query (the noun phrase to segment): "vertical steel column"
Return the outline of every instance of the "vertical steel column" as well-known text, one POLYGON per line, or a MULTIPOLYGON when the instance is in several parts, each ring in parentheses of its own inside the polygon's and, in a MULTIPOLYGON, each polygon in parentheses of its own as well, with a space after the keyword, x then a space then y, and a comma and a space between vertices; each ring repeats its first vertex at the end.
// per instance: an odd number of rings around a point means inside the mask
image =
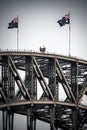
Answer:
POLYGON ((14 98, 15 94, 15 82, 14 77, 10 69, 9 72, 9 98, 12 99, 14 98))
POLYGON ((27 130, 31 130, 30 127, 30 112, 31 111, 27 110, 27 130))
POLYGON ((50 88, 55 100, 58 100, 58 87, 56 77, 56 63, 55 59, 51 59, 53 58, 49 59, 49 88, 50 88))
POLYGON ((9 65, 9 58, 6 56, 2 56, 2 86, 3 92, 4 92, 6 97, 8 98, 6 99, 12 99, 14 97, 15 93, 15 82, 14 77, 9 67, 10 63, 9 65))
POLYGON ((2 87, 3 91, 5 94, 6 98, 10 97, 9 96, 9 70, 8 61, 8 57, 6 56, 2 56, 2 87))
POLYGON ((3 123, 3 130, 7 130, 7 111, 3 111, 2 113, 3 123))
POLYGON ((26 56, 25 60, 26 58, 26 67, 25 76, 26 74, 25 79, 25 84, 28 89, 29 93, 30 93, 31 99, 36 99, 37 97, 37 85, 36 78, 34 78, 33 64, 33 60, 32 57, 28 56, 26 56))
POLYGON ((27 130, 36 130, 36 120, 33 115, 32 111, 32 107, 28 109, 27 110, 27 130))
MULTIPOLYGON (((76 62, 72 62, 71 65, 71 88, 74 95, 76 99, 78 105, 78 63, 76 62)), ((72 110, 72 114, 73 126, 73 130, 77 130, 78 128, 78 119, 79 121, 78 114, 78 108, 73 108, 72 110)))
MULTIPOLYGON (((9 94, 9 72, 8 61, 8 57, 6 56, 2 56, 2 89, 5 94, 5 95, 8 100, 9 94)), ((3 111, 3 116, 2 114, 3 122, 3 130, 7 130, 7 118, 8 116, 7 111, 3 111)))
MULTIPOLYGON (((14 86, 15 88, 15 83, 14 78, 11 71, 9 67, 9 58, 6 56, 2 56, 2 89, 5 94, 5 95, 7 99, 7 101, 12 100, 13 96, 14 98, 15 93, 15 89, 14 86)), ((3 111, 3 116, 2 114, 3 122, 3 130, 13 130, 13 113, 10 112, 12 111, 5 110, 7 111, 3 111)))
POLYGON ((72 62, 71 65, 71 85, 73 93, 78 103, 78 63, 74 62, 72 62))
MULTIPOLYGON (((49 59, 49 88, 50 88, 55 100, 58 100, 58 86, 56 76, 56 63, 55 59, 51 59, 53 58, 49 59)), ((52 106, 50 108, 50 130, 56 130, 57 128, 55 126, 55 108, 56 107, 52 106)))
POLYGON ((56 107, 52 106, 50 108, 50 130, 56 130, 55 125, 55 108, 56 107))
MULTIPOLYGON (((28 89, 28 91, 30 94, 32 100, 36 100, 37 98, 37 80, 34 74, 33 65, 33 61, 32 57, 28 56, 26 56, 25 60, 26 58, 26 67, 25 76, 26 74, 25 79, 25 84, 28 89)), ((33 111, 32 113, 33 109, 33 106, 29 106, 27 109, 27 130, 36 130, 36 120, 34 118, 33 111)))
POLYGON ((14 115, 11 111, 7 111, 7 130, 13 130, 13 125, 14 115))
POLYGON ((78 130, 79 128, 78 124, 79 126, 79 110, 74 108, 72 110, 73 124, 73 130, 78 130))
POLYGON ((36 130, 36 117, 34 117, 34 130, 36 130))
POLYGON ((13 123, 14 125, 14 113, 11 112, 10 115, 10 130, 13 130, 14 126, 13 123))
POLYGON ((13 130, 13 126, 14 118, 14 113, 13 113, 9 111, 4 111, 2 112, 3 116, 2 114, 3 122, 3 130, 13 130))

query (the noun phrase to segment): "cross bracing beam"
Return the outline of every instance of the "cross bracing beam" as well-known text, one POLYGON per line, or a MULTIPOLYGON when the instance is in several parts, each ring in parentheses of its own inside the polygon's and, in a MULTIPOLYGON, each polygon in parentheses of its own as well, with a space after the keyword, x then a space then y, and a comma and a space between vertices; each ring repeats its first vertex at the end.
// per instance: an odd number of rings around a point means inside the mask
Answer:
POLYGON ((0 88, 0 92, 2 96, 2 99, 5 101, 3 102, 7 102, 6 96, 5 95, 2 89, 3 88, 0 88))
POLYGON ((84 81, 83 86, 79 93, 80 93, 79 96, 79 103, 81 101, 83 96, 87 93, 87 82, 85 82, 84 81))
MULTIPOLYGON (((13 71, 11 72, 15 71, 16 76, 14 77, 18 77, 18 78, 20 82, 20 83, 17 81, 17 84, 21 84, 22 85, 19 85, 22 92, 25 97, 25 92, 28 97, 30 100, 30 95, 27 90, 27 89, 24 84, 18 72, 14 63, 13 62, 11 57, 9 55, 9 59, 13 69, 13 71)), ((9 67, 11 68, 11 66, 9 67)), ((12 70, 12 69, 11 69, 11 70, 12 70)))
POLYGON ((71 97, 68 90, 69 87, 70 89, 68 82, 66 80, 65 76, 63 74, 61 69, 57 60, 56 59, 57 67, 56 69, 57 73, 58 77, 59 75, 60 81, 66 93, 67 97, 69 97, 70 100, 71 98, 71 97), (67 85, 68 85, 68 89, 66 86, 67 85), (62 79, 65 79, 65 83, 64 80, 62 79), (64 84, 66 83, 66 85, 64 84), (63 77, 64 77, 65 78, 63 78, 63 77))
POLYGON ((44 90, 47 90, 47 92, 48 92, 50 97, 51 97, 52 100, 54 100, 53 95, 50 89, 46 83, 45 79, 44 78, 43 73, 42 73, 40 68, 34 56, 33 59, 35 64, 40 77, 42 80, 45 86, 44 90), (46 88, 47 89, 45 89, 45 88, 46 88))
POLYGON ((48 90, 47 92, 46 87, 47 85, 42 73, 37 63, 36 66, 34 64, 33 68, 34 66, 34 70, 37 76, 39 82, 46 96, 49 97, 48 90), (36 69, 36 67, 37 67, 37 68, 36 69), (44 80, 43 81, 43 79, 44 79, 44 80))

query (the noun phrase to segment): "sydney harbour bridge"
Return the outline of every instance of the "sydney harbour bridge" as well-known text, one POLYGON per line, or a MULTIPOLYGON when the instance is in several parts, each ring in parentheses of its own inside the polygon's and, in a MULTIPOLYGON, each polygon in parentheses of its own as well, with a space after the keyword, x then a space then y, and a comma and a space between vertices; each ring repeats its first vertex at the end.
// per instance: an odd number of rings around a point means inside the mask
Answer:
POLYGON ((25 115, 27 120, 27 130, 36 130, 37 119, 50 124, 50 130, 60 130, 58 129, 67 130, 87 130, 87 104, 83 104, 82 101, 84 96, 87 96, 87 61, 75 57, 59 55, 57 54, 52 54, 44 52, 21 51, 11 51, 7 50, 7 51, 0 50, 0 111, 2 111, 2 123, 3 127, 2 130, 14 130, 14 114, 18 114, 25 115), (60 100, 60 91, 61 87, 63 89, 65 96, 64 100, 60 100), (39 87, 42 91, 41 95, 39 89, 39 87), (20 72, 23 72, 23 77, 22 75, 20 72), (38 99, 38 94, 40 94, 39 98, 38 99))

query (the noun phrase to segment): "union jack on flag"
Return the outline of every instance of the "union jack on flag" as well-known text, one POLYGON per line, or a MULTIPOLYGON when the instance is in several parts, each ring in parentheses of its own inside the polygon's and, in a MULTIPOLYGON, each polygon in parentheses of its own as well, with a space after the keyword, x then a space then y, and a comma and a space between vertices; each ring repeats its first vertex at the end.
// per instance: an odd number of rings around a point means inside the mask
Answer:
POLYGON ((67 20, 69 18, 70 20, 70 13, 69 13, 64 16, 67 20))
POLYGON ((17 17, 13 19, 14 24, 15 23, 18 23, 18 17, 17 17))

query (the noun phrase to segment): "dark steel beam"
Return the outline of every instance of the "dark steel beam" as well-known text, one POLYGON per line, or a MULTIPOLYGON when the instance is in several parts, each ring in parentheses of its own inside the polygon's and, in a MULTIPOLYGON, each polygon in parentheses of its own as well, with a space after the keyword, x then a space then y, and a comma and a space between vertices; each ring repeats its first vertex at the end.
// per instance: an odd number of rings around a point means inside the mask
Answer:
POLYGON ((17 56, 25 56, 23 55, 28 56, 44 57, 53 58, 60 59, 71 62, 77 62, 78 60, 78 63, 82 64, 87 65, 87 61, 82 59, 80 59, 76 57, 70 56, 70 57, 62 55, 60 55, 53 53, 54 54, 50 53, 40 53, 42 52, 38 53, 40 52, 25 51, 18 51, 20 52, 14 51, 8 51, 10 50, 6 51, 7 50, 3 51, 0 51, 0 56, 8 56, 6 55, 10 56, 8 55, 17 56))
POLYGON ((64 106, 75 107, 83 109, 86 109, 87 111, 87 106, 85 105, 78 104, 65 102, 61 101, 44 101, 46 100, 42 101, 38 100, 35 101, 31 100, 33 101, 29 101, 25 100, 27 101, 23 100, 25 101, 21 100, 19 101, 12 101, 11 103, 11 101, 7 103, 4 103, 0 104, 0 109, 7 107, 18 106, 27 105, 31 104, 35 104, 40 105, 38 104, 47 105, 45 104, 52 105, 59 105, 64 106))

